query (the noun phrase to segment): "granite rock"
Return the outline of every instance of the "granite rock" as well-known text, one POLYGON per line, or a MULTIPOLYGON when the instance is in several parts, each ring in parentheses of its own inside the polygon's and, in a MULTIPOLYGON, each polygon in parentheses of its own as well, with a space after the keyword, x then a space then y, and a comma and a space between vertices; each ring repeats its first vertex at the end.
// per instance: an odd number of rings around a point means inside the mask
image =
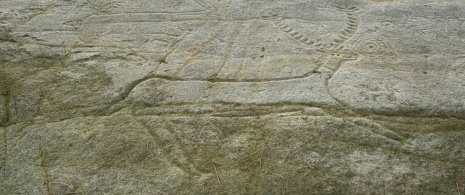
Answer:
POLYGON ((0 0, 0 175, 0 194, 328 194, 460 194, 465 192, 465 84, 465 3, 458 0, 273 0, 262 1, 236 0, 209 1, 205 0, 111 1, 70 0, 66 1, 38 0, 0 0))

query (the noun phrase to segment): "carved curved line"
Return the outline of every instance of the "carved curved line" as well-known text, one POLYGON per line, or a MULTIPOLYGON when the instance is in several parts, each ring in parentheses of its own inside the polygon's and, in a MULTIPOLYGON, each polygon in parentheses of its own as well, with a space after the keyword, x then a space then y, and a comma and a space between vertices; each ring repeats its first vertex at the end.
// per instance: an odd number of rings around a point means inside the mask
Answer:
POLYGON ((272 23, 282 31, 292 38, 306 45, 318 48, 321 48, 326 51, 329 50, 333 50, 335 47, 337 51, 341 49, 341 45, 354 36, 358 28, 359 22, 358 16, 355 12, 359 10, 358 8, 354 7, 346 8, 338 6, 334 7, 326 6, 318 6, 315 8, 319 9, 332 11, 336 11, 344 13, 348 21, 346 23, 346 27, 340 31, 335 39, 331 41, 330 45, 327 49, 323 43, 311 40, 302 33, 297 30, 293 29, 284 21, 284 17, 276 13, 270 13, 271 16, 269 18, 274 22, 272 23))
POLYGON ((289 33, 293 31, 293 29, 292 28, 289 28, 282 30, 287 33, 289 33))
POLYGON ((311 40, 308 40, 304 43, 308 45, 313 45, 315 42, 311 40))
POLYGON ((357 14, 354 12, 359 10, 358 9, 353 7, 347 9, 346 10, 345 8, 343 12, 346 13, 346 17, 348 21, 347 24, 346 28, 339 32, 343 35, 337 35, 338 39, 333 41, 337 42, 336 43, 336 45, 334 47, 339 51, 343 49, 344 48, 340 46, 348 40, 355 35, 356 30, 358 29, 359 21, 357 14))

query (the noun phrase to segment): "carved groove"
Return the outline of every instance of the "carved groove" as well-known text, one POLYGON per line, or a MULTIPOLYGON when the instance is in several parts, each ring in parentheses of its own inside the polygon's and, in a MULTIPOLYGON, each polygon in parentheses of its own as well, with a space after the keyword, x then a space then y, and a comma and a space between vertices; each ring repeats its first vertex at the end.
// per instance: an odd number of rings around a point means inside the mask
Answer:
POLYGON ((360 9, 355 7, 351 7, 347 8, 339 6, 334 7, 328 6, 319 6, 318 9, 332 11, 337 11, 345 15, 347 21, 345 27, 337 33, 335 38, 327 45, 321 42, 313 40, 307 37, 297 29, 290 28, 286 21, 287 19, 283 16, 281 16, 277 13, 272 12, 268 13, 269 19, 271 19, 276 27, 289 36, 297 41, 314 48, 321 52, 326 53, 340 52, 344 47, 340 47, 353 36, 358 28, 359 20, 356 12, 360 9))
POLYGON ((53 191, 51 185, 52 184, 50 171, 46 161, 46 153, 41 144, 40 143, 38 150, 39 155, 38 155, 40 163, 42 170, 43 171, 47 194, 51 195, 53 191))
POLYGON ((370 57, 377 57, 381 55, 386 56, 390 56, 394 54, 394 52, 391 45, 386 42, 382 37, 377 37, 375 38, 368 38, 361 40, 359 40, 356 44, 355 49, 354 47, 353 52, 363 56, 370 57))
POLYGON ((3 174, 5 177, 6 168, 8 160, 8 149, 7 134, 7 130, 6 128, 2 128, 2 132, 3 146, 4 152, 3 150, 4 156, 4 157, 2 161, 3 170, 3 174))
POLYGON ((191 160, 189 153, 184 149, 186 148, 182 142, 182 139, 176 131, 176 130, 172 128, 168 123, 168 127, 161 127, 157 126, 156 128, 149 128, 152 126, 150 125, 140 120, 136 119, 141 122, 137 122, 147 129, 157 145, 164 150, 164 153, 171 163, 180 168, 186 171, 192 175, 198 174, 199 172, 195 166, 190 160, 191 160))

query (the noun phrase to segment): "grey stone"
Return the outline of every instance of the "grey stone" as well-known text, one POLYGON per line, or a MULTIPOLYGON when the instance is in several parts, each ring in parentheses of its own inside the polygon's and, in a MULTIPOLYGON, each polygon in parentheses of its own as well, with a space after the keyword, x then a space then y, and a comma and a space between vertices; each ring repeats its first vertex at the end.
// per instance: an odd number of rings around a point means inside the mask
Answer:
POLYGON ((0 175, 0 194, 346 194, 443 194, 464 193, 465 129, 465 2, 450 0, 327 0, 209 1, 205 0, 111 1, 70 0, 66 1, 38 0, 0 0, 0 175))

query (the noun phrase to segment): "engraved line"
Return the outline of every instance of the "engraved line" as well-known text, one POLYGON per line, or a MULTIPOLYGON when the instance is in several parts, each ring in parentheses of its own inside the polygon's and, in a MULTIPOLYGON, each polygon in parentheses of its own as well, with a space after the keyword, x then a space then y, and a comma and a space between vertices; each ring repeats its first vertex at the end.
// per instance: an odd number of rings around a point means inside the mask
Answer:
POLYGON ((185 61, 181 67, 178 67, 174 74, 174 77, 179 77, 179 74, 188 66, 193 62, 198 59, 198 55, 201 54, 202 51, 206 49, 214 43, 217 38, 217 35, 209 39, 200 45, 198 49, 196 49, 192 56, 187 60, 185 61))
MULTIPOLYGON (((152 38, 152 40, 160 42, 165 44, 169 44, 170 42, 166 40, 158 38, 152 38)), ((141 46, 142 48, 147 45, 150 40, 151 39, 147 40, 144 44, 144 45, 141 46)))
POLYGON ((354 36, 356 31, 358 28, 359 23, 358 16, 353 12, 359 10, 351 6, 351 8, 345 9, 341 8, 346 15, 348 22, 346 22, 346 28, 345 28, 339 33, 343 35, 337 35, 338 38, 332 41, 336 44, 333 45, 328 49, 333 50, 336 48, 335 50, 339 51, 344 48, 341 45, 354 36))
POLYGON ((5 177, 6 170, 8 159, 8 147, 7 132, 7 128, 1 128, 2 130, 1 134, 2 132, 3 147, 4 151, 3 152, 3 158, 2 163, 3 171, 2 169, 3 174, 1 174, 5 177))
MULTIPOLYGON (((242 76, 244 69, 245 71, 244 65, 245 67, 244 63, 245 59, 242 59, 239 67, 235 73, 233 78, 239 78, 239 76, 242 76)), ((250 50, 250 46, 251 40, 250 42, 251 36, 247 36, 246 45, 245 49, 244 50, 243 56, 246 56, 247 52, 248 54, 250 50)), ((248 34, 252 34, 256 32, 264 26, 259 25, 257 28, 250 33, 248 34)))
POLYGON ((315 41, 311 40, 307 37, 303 36, 305 35, 300 34, 289 26, 284 20, 284 17, 280 16, 279 15, 275 13, 271 13, 272 16, 269 18, 273 20, 273 24, 279 28, 277 29, 279 29, 287 34, 292 38, 306 45, 311 46, 315 46, 312 44, 315 44, 315 41))
MULTIPOLYGON (((179 150, 179 151, 181 155, 181 159, 184 158, 187 164, 187 168, 190 170, 186 170, 192 175, 196 174, 194 173, 199 173, 198 169, 193 164, 191 161, 191 159, 187 152, 185 151, 185 147, 181 140, 182 140, 180 137, 172 127, 169 126, 165 129, 164 127, 160 127, 160 129, 164 129, 175 138, 170 140, 164 140, 171 143, 174 142, 176 143, 172 145, 176 148, 173 150, 179 150)), ((176 155, 170 160, 176 161, 175 162, 181 169, 185 164, 181 161, 176 159, 180 158, 176 155)))
MULTIPOLYGON (((144 128, 146 131, 152 138, 156 145, 158 145, 158 147, 163 148, 163 144, 160 143, 160 141, 155 133, 151 130, 150 129, 148 125, 144 122, 134 116, 134 114, 131 115, 131 116, 135 122, 137 124, 144 128)), ((171 165, 173 164, 170 162, 168 156, 167 158, 165 153, 161 153, 161 154, 163 158, 160 158, 158 159, 168 164, 171 165)))
MULTIPOLYGON (((185 39, 185 37, 189 35, 192 32, 190 31, 189 31, 185 33, 180 37, 182 38, 180 38, 172 44, 172 49, 161 58, 164 59, 165 59, 174 52, 175 52, 177 47, 181 42, 181 41, 185 39)), ((154 72, 156 73, 162 64, 161 60, 155 68, 154 72)))
POLYGON ((231 41, 228 44, 228 49, 226 55, 224 56, 222 61, 220 67, 217 72, 216 72, 211 76, 217 76, 224 68, 227 63, 231 61, 230 60, 231 53, 233 49, 236 44, 235 42, 237 41, 238 37, 238 36, 243 29, 243 22, 240 22, 239 25, 240 27, 235 29, 232 36, 230 38, 231 41))
POLYGON ((52 182, 51 181, 51 176, 49 168, 46 161, 46 153, 44 149, 43 148, 42 144, 39 144, 38 151, 39 154, 38 155, 41 167, 44 175, 45 183, 43 184, 47 185, 45 187, 48 195, 52 194, 53 190, 51 186, 52 182))

